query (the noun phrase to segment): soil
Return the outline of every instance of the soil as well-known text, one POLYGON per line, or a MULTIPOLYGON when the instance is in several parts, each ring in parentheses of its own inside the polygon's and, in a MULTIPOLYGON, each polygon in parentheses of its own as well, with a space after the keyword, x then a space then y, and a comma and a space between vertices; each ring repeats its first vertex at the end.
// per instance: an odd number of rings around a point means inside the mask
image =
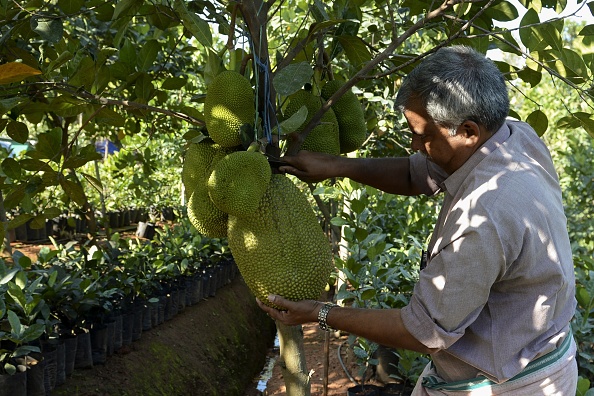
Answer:
MULTIPOLYGON (((262 396, 286 394, 277 347, 274 343, 275 326, 273 322, 265 316, 254 321, 260 329, 253 329, 254 323, 240 323, 239 327, 250 333, 259 352, 248 351, 248 342, 236 334, 237 320, 234 316, 220 315, 232 306, 238 315, 247 314, 253 316, 264 315, 255 303, 243 281, 240 277, 221 289, 216 296, 189 307, 171 320, 147 332, 143 332, 142 338, 131 346, 109 357, 105 365, 98 365, 86 370, 76 370, 66 383, 56 388, 51 395, 86 396, 130 395, 215 395, 262 396), (242 391, 237 389, 239 378, 249 376, 242 391), (243 368, 241 376, 236 370, 234 365, 239 359, 243 368), (155 352, 161 353, 162 362, 155 361, 155 352), (132 375, 129 368, 136 368, 140 373, 132 375), (207 342, 197 342, 196 333, 207 342)), ((308 369, 311 373, 311 396, 347 395, 347 389, 361 382, 363 373, 366 383, 383 386, 370 372, 361 373, 347 341, 349 335, 336 332, 328 333, 320 330, 317 324, 305 324, 303 328, 305 356, 308 369)), ((43 245, 16 243, 13 248, 34 259, 43 245)))

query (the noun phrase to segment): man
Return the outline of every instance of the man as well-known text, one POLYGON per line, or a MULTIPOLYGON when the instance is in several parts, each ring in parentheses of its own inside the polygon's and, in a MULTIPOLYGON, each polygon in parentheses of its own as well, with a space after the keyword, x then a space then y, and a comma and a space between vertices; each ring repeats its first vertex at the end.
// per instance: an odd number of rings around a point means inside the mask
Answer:
POLYGON ((444 202, 428 247, 427 266, 422 269, 409 304, 402 309, 377 310, 336 307, 316 301, 291 302, 277 295, 269 297, 282 311, 259 304, 271 317, 289 326, 318 321, 323 328, 330 327, 358 335, 383 345, 431 354, 431 361, 420 377, 412 395, 575 395, 577 379, 576 349, 569 325, 575 309, 574 269, 557 175, 547 148, 532 129, 525 123, 508 119, 509 101, 504 79, 494 63, 469 47, 455 46, 440 49, 417 66, 404 81, 395 102, 404 115, 412 133, 412 149, 417 152, 409 158, 348 158, 304 151, 284 159, 289 164, 279 169, 308 181, 318 181, 332 177, 346 177, 391 193, 409 195, 445 193, 444 202))

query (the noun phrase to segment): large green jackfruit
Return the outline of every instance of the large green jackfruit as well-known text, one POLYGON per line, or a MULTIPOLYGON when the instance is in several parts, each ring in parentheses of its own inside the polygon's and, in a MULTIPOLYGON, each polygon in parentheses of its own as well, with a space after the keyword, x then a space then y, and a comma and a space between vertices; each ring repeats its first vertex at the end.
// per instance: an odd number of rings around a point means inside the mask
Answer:
POLYGON ((216 207, 212 202, 208 194, 207 182, 214 166, 219 160, 233 150, 224 148, 208 139, 199 143, 191 144, 186 153, 182 171, 182 179, 187 199, 187 210, 190 221, 199 233, 214 238, 219 238, 226 237, 227 233, 227 225, 228 215, 216 207))
POLYGON ((222 72, 217 75, 207 88, 204 107, 204 114, 206 126, 210 137, 217 143, 224 147, 231 147, 241 145, 240 131, 240 127, 245 124, 253 124, 255 117, 255 95, 250 83, 243 75, 234 71, 228 70, 222 72))
POLYGON ((273 174, 258 209, 252 216, 246 217, 229 216, 228 243, 236 263, 246 283, 255 296, 264 303, 273 306, 267 299, 268 294, 278 294, 291 300, 318 299, 325 287, 334 266, 330 242, 324 233, 305 195, 289 178, 281 174, 273 174))
MULTIPOLYGON (((340 145, 338 123, 337 119, 332 109, 328 109, 321 118, 320 124, 310 131, 308 135, 302 144, 301 149, 338 155, 340 151, 340 145)), ((304 123, 294 132, 300 133, 313 117, 321 108, 323 103, 321 98, 306 90, 300 90, 289 97, 289 102, 285 110, 285 117, 288 118, 298 111, 301 107, 305 105, 308 111, 307 117, 304 123)))
MULTIPOLYGON (((356 95, 349 89, 345 94, 338 99, 331 107, 333 109, 338 121, 340 141, 340 153, 342 154, 354 151, 360 148, 365 141, 367 133, 367 128, 363 109, 356 95)), ((321 96, 326 100, 330 98, 336 91, 344 85, 344 82, 337 80, 333 80, 328 82, 322 87, 321 96)))
POLYGON ((270 181, 271 169, 266 157, 261 152, 237 151, 227 155, 216 164, 208 180, 208 190, 210 198, 217 208, 231 215, 242 217, 250 215, 256 211, 270 181))

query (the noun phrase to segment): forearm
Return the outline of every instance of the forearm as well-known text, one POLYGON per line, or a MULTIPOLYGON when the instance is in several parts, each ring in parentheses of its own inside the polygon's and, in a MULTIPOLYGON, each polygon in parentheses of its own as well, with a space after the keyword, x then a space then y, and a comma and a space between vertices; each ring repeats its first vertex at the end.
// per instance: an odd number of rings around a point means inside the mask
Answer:
POLYGON ((409 168, 409 160, 406 156, 401 158, 344 158, 338 176, 345 177, 363 184, 368 185, 389 193, 401 195, 418 195, 419 193, 411 180, 409 168))
POLYGON ((401 319, 401 311, 398 309, 361 309, 346 307, 335 307, 330 310, 327 317, 327 322, 329 326, 364 338, 382 345, 395 348, 400 348, 428 354, 434 351, 421 343, 409 333, 401 319))

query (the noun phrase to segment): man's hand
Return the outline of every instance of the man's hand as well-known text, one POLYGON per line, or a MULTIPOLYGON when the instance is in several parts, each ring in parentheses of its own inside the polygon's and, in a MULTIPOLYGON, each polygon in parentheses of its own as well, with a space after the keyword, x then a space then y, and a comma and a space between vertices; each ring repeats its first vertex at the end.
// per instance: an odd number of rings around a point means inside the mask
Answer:
POLYGON ((285 310, 279 310, 268 306, 258 299, 256 300, 261 309, 265 311, 269 316, 285 325, 290 326, 298 325, 310 322, 317 322, 317 316, 319 311, 322 306, 322 303, 311 300, 306 300, 294 302, 277 295, 270 295, 268 298, 270 302, 277 306, 283 307, 285 310))
POLYGON ((297 154, 290 156, 283 156, 281 160, 288 164, 279 166, 279 171, 288 173, 296 176, 300 179, 307 182, 318 182, 330 178, 339 176, 337 165, 341 158, 340 156, 334 156, 329 154, 301 150, 297 154))

